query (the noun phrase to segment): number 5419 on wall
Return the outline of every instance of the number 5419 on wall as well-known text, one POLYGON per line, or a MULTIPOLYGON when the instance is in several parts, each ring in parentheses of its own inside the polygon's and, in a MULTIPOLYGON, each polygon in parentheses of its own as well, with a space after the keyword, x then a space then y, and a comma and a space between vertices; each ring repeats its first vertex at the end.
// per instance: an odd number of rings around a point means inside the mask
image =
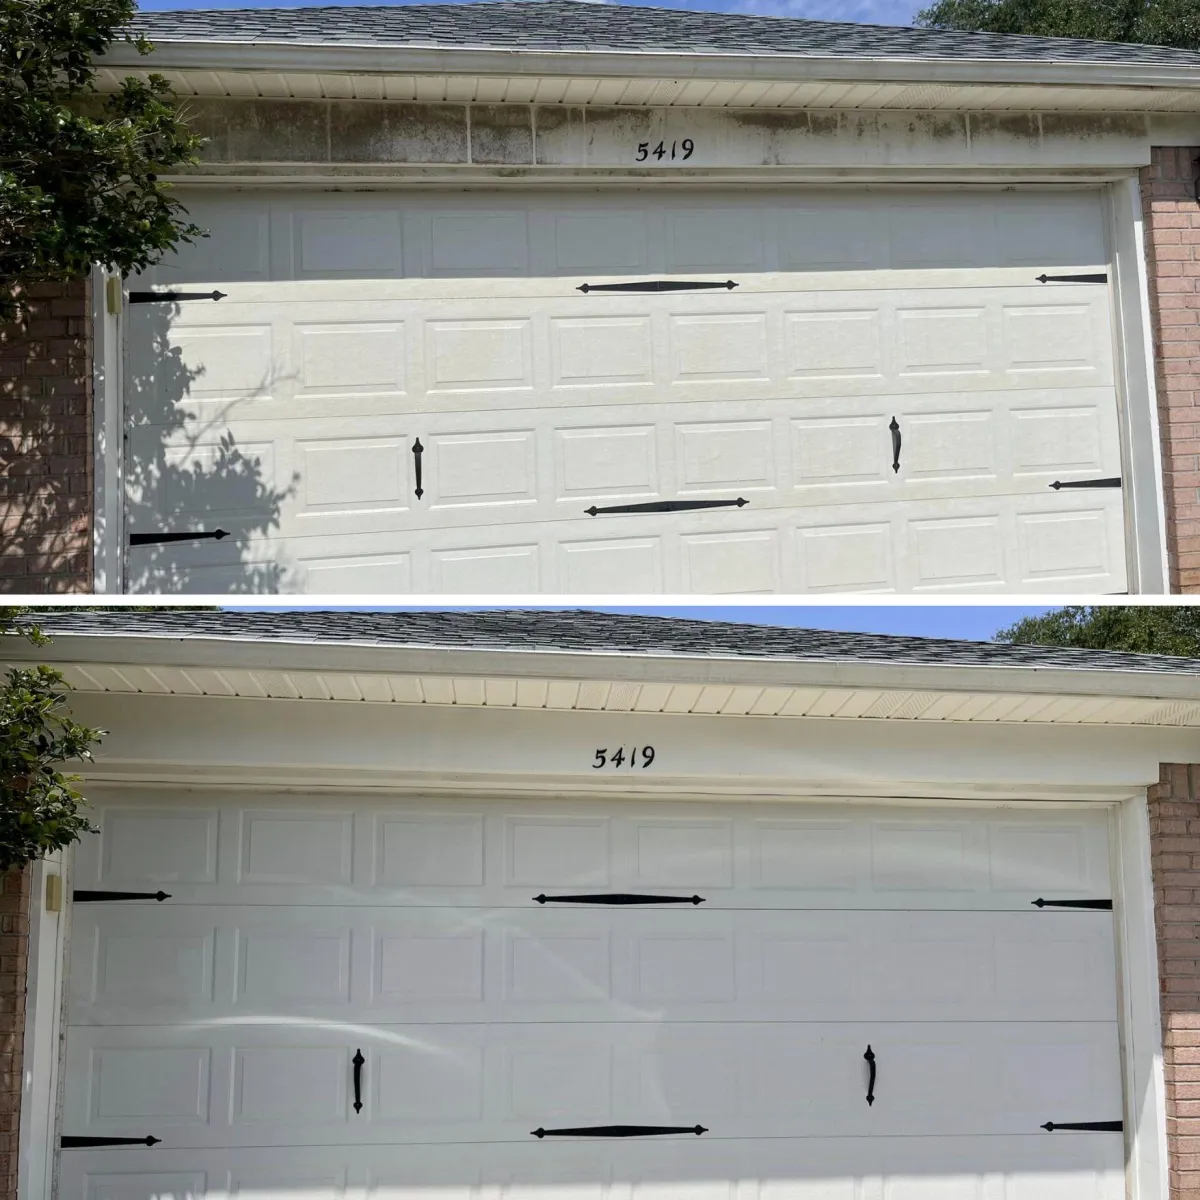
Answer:
POLYGON ((618 769, 622 767, 646 769, 651 766, 655 758, 655 750, 652 746, 632 747, 628 752, 622 746, 611 753, 607 748, 599 748, 595 750, 595 756, 592 765, 593 769, 601 769, 609 767, 618 769))

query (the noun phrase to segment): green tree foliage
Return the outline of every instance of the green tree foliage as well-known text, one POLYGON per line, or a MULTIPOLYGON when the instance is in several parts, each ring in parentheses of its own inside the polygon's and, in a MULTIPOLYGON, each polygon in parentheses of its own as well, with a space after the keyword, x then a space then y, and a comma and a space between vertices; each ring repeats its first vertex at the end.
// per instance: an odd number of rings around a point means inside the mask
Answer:
POLYGON ((1200 51, 1200 0, 937 0, 916 15, 917 25, 939 29, 1076 38, 1167 46, 1200 51))
POLYGON ((152 264, 174 245, 202 235, 158 176, 174 167, 195 162, 201 140, 190 132, 170 102, 170 89, 164 77, 150 74, 148 81, 126 78, 117 92, 102 96, 96 91, 94 59, 115 41, 128 41, 147 54, 151 44, 123 32, 136 11, 136 0, 0 0, 0 321, 18 315, 21 286, 83 278, 94 263, 128 273, 152 264))
MULTIPOLYGON (((67 704, 70 687, 58 670, 45 666, 10 669, 0 690, 0 872, 19 867, 78 841, 84 833, 95 831, 80 809, 87 803, 78 789, 79 775, 63 773, 59 768, 73 761, 88 761, 103 732, 77 723, 70 717, 67 704)), ((48 640, 29 619, 29 609, 0 608, 0 637, 24 636, 39 645, 48 640)))
POLYGON ((999 642, 1124 651, 1200 658, 1200 606, 1148 606, 1068 606, 1040 616, 1025 618, 995 634, 999 642))

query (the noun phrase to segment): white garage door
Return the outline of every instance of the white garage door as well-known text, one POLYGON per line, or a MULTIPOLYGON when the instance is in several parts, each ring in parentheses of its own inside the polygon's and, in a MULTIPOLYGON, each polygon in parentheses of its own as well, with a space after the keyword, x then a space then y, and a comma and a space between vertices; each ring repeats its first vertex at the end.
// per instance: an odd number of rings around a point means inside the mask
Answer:
POLYGON ((73 911, 60 1200, 921 1200, 1117 1200, 1124 1195, 1121 1079, 1111 912, 1033 903, 1110 897, 1104 814, 531 803, 504 812, 470 804, 374 806, 262 798, 243 808, 179 799, 101 810, 102 837, 87 846, 74 885, 89 892, 167 891, 164 901, 81 897, 73 911), (157 1138, 153 1145, 89 1141, 157 1138))
POLYGON ((154 289, 225 298, 143 303, 147 282, 134 283, 127 321, 128 590, 486 593, 934 591, 1119 592, 1126 590, 1122 474, 1106 239, 1097 191, 691 193, 623 192, 571 194, 237 195, 195 198, 192 213, 213 235, 149 277, 154 289))

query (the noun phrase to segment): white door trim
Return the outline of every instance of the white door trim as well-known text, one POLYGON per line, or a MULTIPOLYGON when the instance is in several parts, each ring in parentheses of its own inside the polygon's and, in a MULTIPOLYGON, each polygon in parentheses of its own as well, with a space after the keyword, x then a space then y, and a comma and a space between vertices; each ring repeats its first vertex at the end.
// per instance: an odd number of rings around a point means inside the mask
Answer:
POLYGON ((92 271, 93 371, 93 453, 94 457, 93 526, 93 592, 105 594, 120 594, 123 590, 123 472, 124 404, 123 385, 124 335, 121 309, 123 302, 121 278, 98 267, 92 271))

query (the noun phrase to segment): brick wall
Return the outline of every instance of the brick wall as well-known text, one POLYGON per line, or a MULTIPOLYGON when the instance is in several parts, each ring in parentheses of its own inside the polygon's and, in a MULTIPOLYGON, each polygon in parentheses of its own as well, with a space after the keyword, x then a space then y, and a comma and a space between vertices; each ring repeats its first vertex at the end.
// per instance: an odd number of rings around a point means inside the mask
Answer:
POLYGON ((1195 198, 1196 159, 1200 148, 1153 148, 1151 165, 1142 171, 1142 189, 1159 411, 1163 443, 1163 462, 1172 591, 1200 592, 1200 209, 1195 198))
POLYGON ((1163 765, 1159 784, 1149 790, 1152 867, 1154 883, 1162 1015, 1170 1172, 1170 1200, 1200 1200, 1200 920, 1200 765, 1163 765))
POLYGON ((24 1034, 28 948, 29 871, 13 871, 4 876, 0 892, 0 1200, 16 1200, 20 1101, 22 1086, 22 1058, 24 1034))
POLYGON ((47 593, 89 591, 92 586, 92 378, 90 301, 86 282, 44 285, 29 289, 28 309, 18 323, 0 327, 0 593, 47 593))

